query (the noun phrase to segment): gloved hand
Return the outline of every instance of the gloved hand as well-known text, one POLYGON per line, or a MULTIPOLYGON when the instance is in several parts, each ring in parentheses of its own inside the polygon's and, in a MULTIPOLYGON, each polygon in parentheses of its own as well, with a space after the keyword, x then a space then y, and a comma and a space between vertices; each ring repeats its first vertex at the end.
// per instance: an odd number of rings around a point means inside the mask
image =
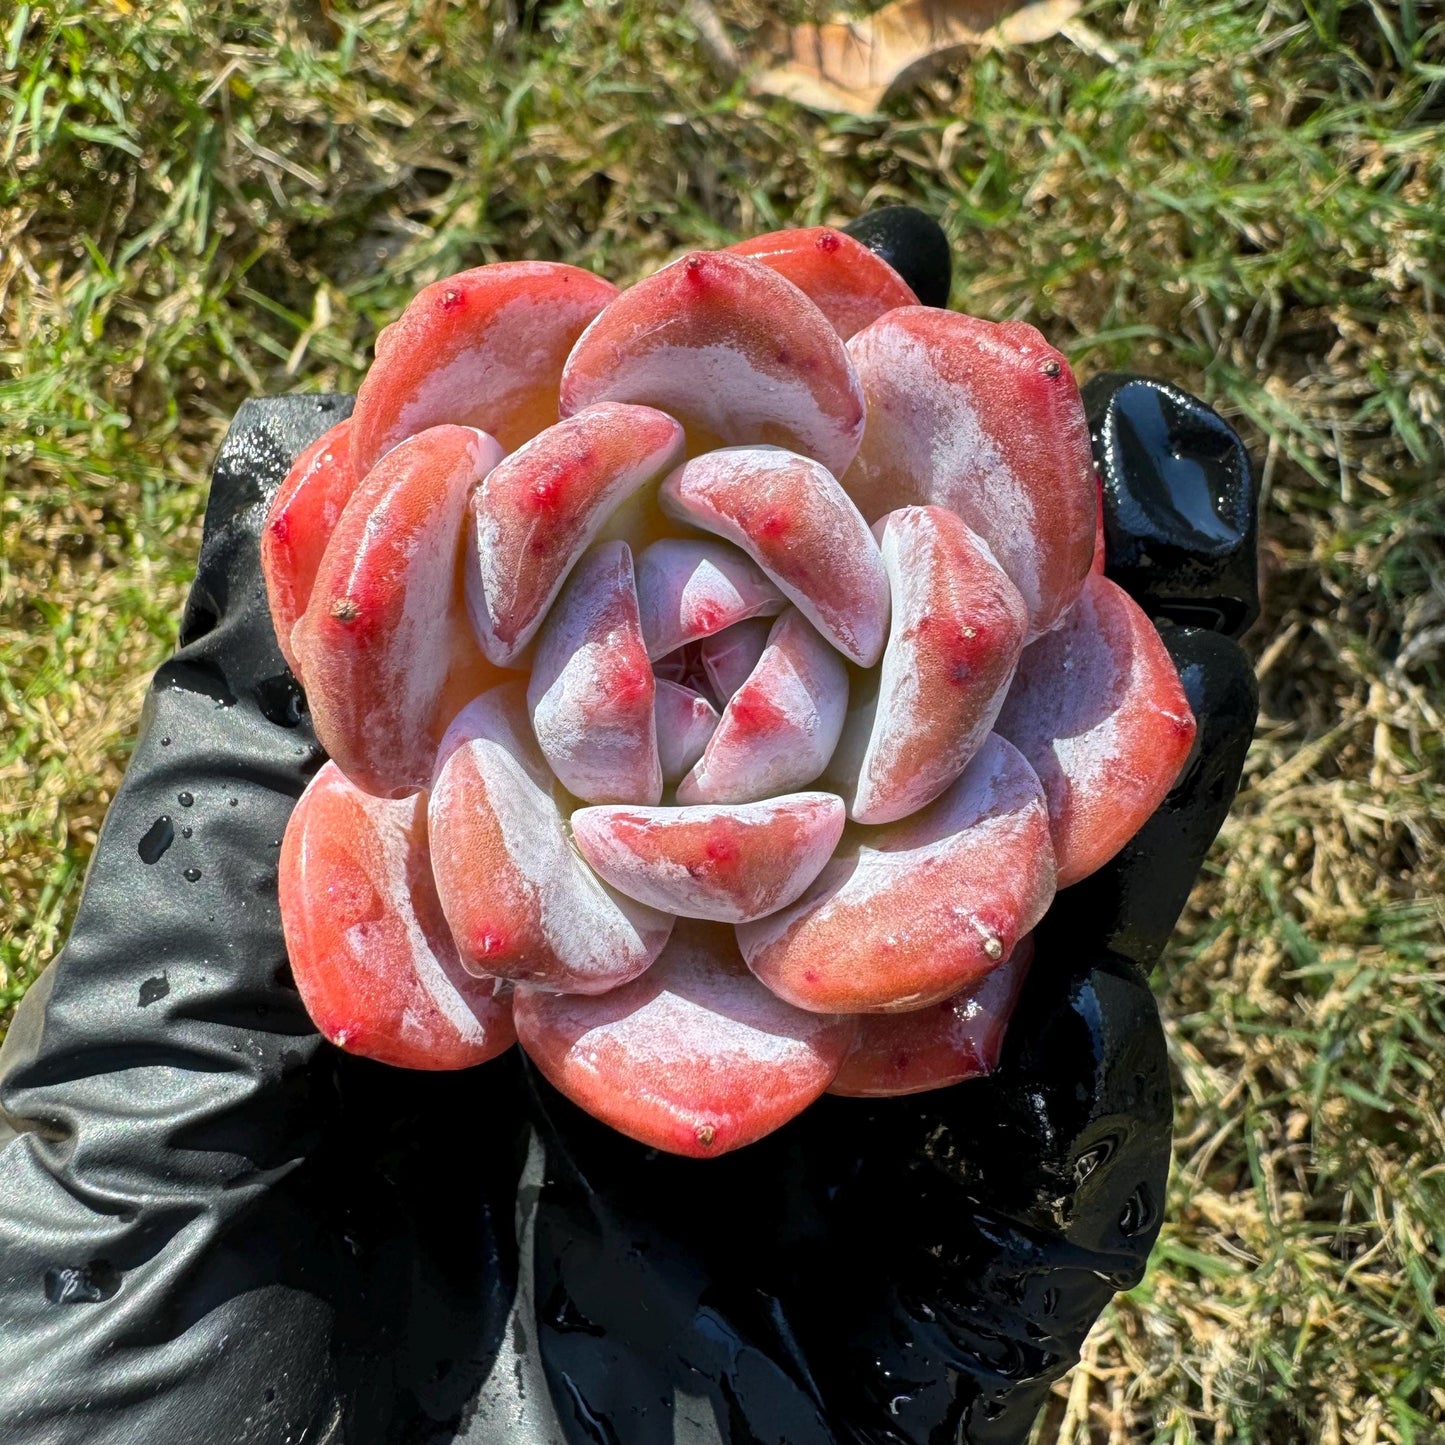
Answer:
MULTIPOLYGON (((0 1058, 0 1266, 0 1443, 499 1442, 698 1442, 1019 1442, 1112 1291, 1137 1283, 1160 1224, 1172 1120, 1164 1038, 1147 980, 1236 788, 1255 714, 1254 677, 1234 638, 1255 618, 1255 488, 1239 438, 1205 405, 1165 384, 1110 375, 1085 390, 1105 490, 1109 572, 1159 621, 1199 722, 1195 754, 1160 811, 1115 861, 1055 900, 995 1074, 938 1092, 883 1101, 825 1098, 766 1140, 714 1161, 690 1161, 649 1151, 588 1118, 548 1087, 517 1052, 462 1074, 409 1074, 343 1055, 317 1038, 289 978, 276 898, 278 844, 297 795, 323 759, 271 631, 257 557, 266 504, 297 452, 350 410, 347 397, 280 398, 243 405, 216 461, 200 562, 175 657, 156 674, 131 765, 107 816, 68 946, 23 1002, 0 1058)), ((852 228, 935 305, 947 296, 949 257, 938 228, 915 212, 879 212, 852 228)))

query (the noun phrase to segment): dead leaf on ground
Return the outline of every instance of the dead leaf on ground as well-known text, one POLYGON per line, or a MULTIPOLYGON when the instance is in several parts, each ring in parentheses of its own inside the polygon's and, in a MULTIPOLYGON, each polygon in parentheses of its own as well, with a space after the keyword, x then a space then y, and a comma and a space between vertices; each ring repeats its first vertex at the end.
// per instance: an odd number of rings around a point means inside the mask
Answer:
POLYGON ((1036 43, 1059 33, 1081 10, 1081 0, 1032 0, 1020 6, 1016 0, 895 0, 871 16, 858 22, 840 19, 819 25, 801 25, 783 33, 775 52, 782 62, 760 73, 752 82, 754 90, 787 98, 815 109, 870 115, 892 89, 916 81, 974 47, 1036 43))

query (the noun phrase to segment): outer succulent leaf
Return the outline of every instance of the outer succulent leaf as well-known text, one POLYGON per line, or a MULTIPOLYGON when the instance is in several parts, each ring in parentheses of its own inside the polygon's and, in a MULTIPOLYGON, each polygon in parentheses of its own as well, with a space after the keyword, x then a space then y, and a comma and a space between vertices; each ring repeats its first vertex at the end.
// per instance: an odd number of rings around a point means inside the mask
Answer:
POLYGON ((749 678, 761 659, 769 641, 773 624, 765 618, 747 620, 726 630, 703 639, 697 645, 697 654, 713 696, 725 705, 749 678))
POLYGON ((909 1094, 944 1087, 991 1073, 997 1066, 1004 1035, 1034 955, 1032 935, 1021 939, 1005 962, 941 1003, 911 1013, 861 1016, 858 1037, 827 1092, 858 1097, 882 1097, 909 1094))
POLYGON ((1104 575, 1107 557, 1104 506, 1104 493, 1102 481, 1096 478, 1097 500, 1097 509, 1094 552, 1090 568, 1091 574, 1104 575))
POLYGON ((831 472, 812 459, 772 447, 737 447, 711 452, 685 463, 667 478, 658 494, 665 513, 740 545, 828 640, 861 666, 872 666, 882 653, 889 621, 889 590, 879 550, 865 520, 831 472))
POLYGON ((644 808, 596 807, 579 809, 571 818, 574 840, 584 858, 602 878, 627 895, 656 908, 683 916, 737 923, 761 917, 795 900, 824 866, 842 834, 845 816, 841 800, 829 793, 807 791, 750 804, 644 808))
POLYGON ((433 886, 426 832, 426 794, 395 800, 378 799, 351 784, 334 762, 327 762, 308 785, 290 819, 281 850, 279 892, 283 927, 294 978, 309 1014, 325 1037, 347 1051, 398 1066, 422 1069, 456 1069, 478 1064, 502 1052, 515 1040, 510 1000, 490 979, 480 980, 463 971, 433 886))
POLYGON ((654 712, 658 751, 665 785, 674 787, 701 756, 718 723, 719 713, 709 700, 691 688, 662 678, 656 678, 654 712))
POLYGON ((948 792, 924 810, 887 827, 850 829, 840 850, 798 902, 766 918, 738 927, 739 942, 750 967, 773 991, 798 1006, 825 1012, 901 1012, 925 1007, 946 998, 995 967, 1043 915, 1054 894, 1054 870, 1046 803, 1037 777, 1017 749, 993 735, 948 792))
POLYGON ((530 733, 521 685, 504 685, 475 700, 452 724, 439 751, 440 763, 430 802, 429 822, 436 887, 464 966, 475 972, 577 993, 601 993, 634 978, 651 964, 665 944, 673 920, 614 892, 597 879, 571 846, 563 814, 547 786, 545 765, 530 733))
POLYGON ((868 521, 909 503, 936 504, 956 512, 985 540, 1028 604, 1033 635, 1050 630, 1076 598, 1092 559, 1096 514, 1090 442, 1078 389, 1066 360, 1024 323, 998 324, 931 308, 907 308, 888 313, 848 342, 867 397, 868 426, 858 459, 841 481, 868 521))
POLYGON ((608 403, 586 409, 546 429, 496 467, 471 499, 475 546, 468 552, 467 601, 475 632, 487 657, 503 665, 513 661, 532 639, 576 560, 603 528, 614 511, 682 456, 683 432, 677 421, 652 408, 608 403))
POLYGON ((791 608, 773 624, 762 655, 753 671, 728 701, 720 721, 700 760, 677 787, 677 798, 680 803, 752 802, 801 788, 820 776, 837 744, 847 709, 847 672, 840 656, 791 608))
POLYGON ((766 265, 799 288, 821 310, 844 341, 888 311, 898 307, 919 305, 919 299, 894 269, 876 253, 844 232, 822 226, 777 231, 739 242, 727 249, 766 265))
POLYGON ((276 637, 288 665, 299 678, 301 672, 291 644, 292 631, 304 612, 328 541, 357 484, 350 453, 350 422, 347 418, 328 430, 299 456, 274 496, 261 538, 261 562, 276 637))
POLYGON ((605 399, 656 406, 684 422, 691 452, 728 444, 764 442, 803 452, 840 475, 857 452, 864 421, 862 393, 841 341, 826 318, 800 290, 764 265, 727 252, 700 252, 685 256, 624 292, 582 335, 566 365, 561 384, 561 409, 564 416, 605 399))
POLYGON ((655 805, 662 797, 663 777, 658 753, 654 709, 655 684, 640 629, 631 553, 625 542, 599 543, 578 562, 539 633, 527 695, 534 731, 544 756, 563 785, 577 797, 592 803, 626 802, 655 805))
POLYGON ((718 541, 695 538, 663 538, 644 549, 637 557, 636 578, 641 625, 650 658, 658 659, 690 642, 717 633, 747 618, 776 615, 787 604, 783 595, 756 564, 733 547, 718 541))
MULTIPOLYGON (((858 822, 876 824, 896 821, 932 801, 953 782, 988 737, 1016 667, 1028 627, 1024 601, 985 546, 956 514, 935 506, 894 511, 880 525, 883 559, 892 591, 892 625, 875 704, 850 716, 848 729, 867 730, 849 815, 858 822)), ((854 754, 846 735, 839 756, 854 754)))
POLYGON ((614 1128, 651 1147, 694 1157, 713 1157, 761 1138, 800 1112, 824 1090, 854 1038, 856 1020, 804 1013, 771 994, 742 966, 730 928, 684 920, 656 964, 636 981, 595 999, 542 993, 527 987, 517 990, 516 1018, 524 1048, 547 1079, 575 1103, 614 1128))
POLYGON ((1046 792, 1061 888, 1081 880, 1114 856, 1155 811, 1185 764, 1195 736, 1195 721, 1175 667, 1151 621, 1124 591, 1101 575, 1091 575, 1075 608, 1058 629, 1027 647, 996 727, 1028 757, 1046 792))
POLYGON ((445 425, 406 439, 365 477, 344 510, 324 554, 306 611, 292 635, 319 740, 354 783, 381 796, 395 796, 427 786, 453 692, 448 681, 461 674, 475 682, 486 667, 469 643, 461 593, 462 519, 468 493, 502 456, 496 440, 469 427, 445 425))
POLYGON ((612 284, 579 268, 550 262, 514 262, 481 266, 435 282, 417 293, 400 317, 378 335, 375 358, 360 388, 353 416, 352 449, 358 475, 364 475, 390 448, 409 435, 446 422, 475 426, 497 437, 508 452, 558 419, 557 391, 566 357, 588 323, 619 293, 612 284))

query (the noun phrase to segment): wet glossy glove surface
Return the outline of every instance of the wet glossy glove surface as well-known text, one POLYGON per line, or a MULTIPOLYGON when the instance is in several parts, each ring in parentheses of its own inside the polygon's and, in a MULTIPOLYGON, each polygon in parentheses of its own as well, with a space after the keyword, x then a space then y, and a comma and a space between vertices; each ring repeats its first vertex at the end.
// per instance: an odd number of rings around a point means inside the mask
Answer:
MULTIPOLYGON (((0 1065, 0 1102, 15 1134, 0 1152, 0 1441, 612 1441, 621 1442, 1018 1441, 1112 1291, 1137 1281, 1159 1226, 1172 1122, 1163 1033, 1143 974, 1156 960, 1233 793, 1254 717, 1253 678, 1230 634, 1253 617, 1253 483, 1212 412, 1170 387, 1114 377, 1087 392, 1106 488, 1110 567, 1155 615, 1219 628, 1165 627, 1201 727, 1198 751, 1163 808, 1118 859, 1055 902, 997 1074, 941 1092, 878 1102, 827 1098, 759 1145, 704 1163, 653 1154, 588 1119, 539 1080, 517 1054, 460 1075, 411 1075, 342 1056, 318 1041, 288 980, 275 896, 277 844, 296 797, 321 760, 268 622, 256 551, 265 504, 295 453, 347 411, 345 398, 284 398, 243 407, 217 461, 201 560, 177 655, 156 677, 133 762, 107 818, 70 944, 23 1004, 0 1065)), ((922 231, 885 218, 866 239, 903 270, 932 265, 922 231)))

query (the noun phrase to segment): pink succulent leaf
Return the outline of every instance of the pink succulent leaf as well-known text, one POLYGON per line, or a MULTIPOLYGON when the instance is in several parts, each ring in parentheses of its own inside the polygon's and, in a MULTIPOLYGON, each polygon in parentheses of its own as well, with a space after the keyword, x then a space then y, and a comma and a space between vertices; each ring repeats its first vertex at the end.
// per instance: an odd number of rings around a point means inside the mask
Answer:
POLYGON ((1039 781, 1020 752, 993 735, 948 792, 923 811, 881 828, 850 828, 839 851, 796 904, 738 929, 739 942, 749 966, 773 991, 798 1006, 823 1012, 895 1012, 927 1007, 995 968, 1042 916, 1056 891, 1047 808, 1039 781))
POLYGON ((509 685, 475 702, 448 733, 449 754, 437 773, 428 813, 436 887, 464 965, 472 971, 553 989, 592 994, 614 988, 643 972, 662 950, 673 920, 616 893, 597 878, 573 849, 565 818, 552 792, 536 782, 536 760, 524 766, 516 741, 528 725, 522 688, 509 685), (497 741, 499 712, 505 715, 505 733, 514 740, 510 745, 497 741))
POLYGON ((848 345, 867 397, 868 423, 862 449, 841 482, 870 522, 905 504, 932 504, 952 509, 987 543, 1029 607, 1032 636, 1050 630, 1077 597, 1092 559, 1096 502, 1089 436, 1079 391, 1066 360, 1024 323, 996 324, 951 312, 919 307, 892 311, 852 338, 848 345))
POLYGON ((828 1018, 793 1008, 760 984, 739 959, 732 930, 721 924, 681 922, 658 962, 639 979, 600 997, 588 998, 518 988, 515 1004, 518 1033, 528 1054, 555 1087, 604 1122, 646 1145, 694 1157, 712 1157, 758 1139, 797 1114, 825 1090, 856 1035, 854 1018, 828 1018))
POLYGON ((822 312, 844 341, 891 309, 920 304, 910 288, 885 260, 849 235, 827 226, 776 231, 737 243, 727 249, 767 266, 802 290, 822 312))
POLYGON ((426 1069, 457 1069, 481 1063, 506 1049, 514 1040, 510 999, 489 980, 478 980, 463 970, 433 885, 426 829, 426 794, 395 800, 377 798, 350 783, 335 762, 327 762, 313 778, 295 808, 282 846, 279 886, 286 943, 295 981, 310 1015, 326 1038, 349 1052, 399 1066, 426 1069))
POLYGON ((573 836, 580 852, 597 873, 618 890, 653 907, 682 916, 737 923, 761 917, 795 900, 827 862, 842 834, 845 816, 841 800, 829 793, 804 792, 748 804, 637 808, 615 806, 583 808, 572 815, 573 836))
POLYGON ((879 525, 884 563, 892 591, 892 626, 875 699, 850 715, 847 727, 863 736, 846 736, 838 752, 846 761, 845 778, 857 781, 850 800, 850 818, 869 825, 893 822, 918 810, 942 793, 962 771, 991 731, 1022 650, 1028 620, 1023 601, 986 546, 954 513, 938 507, 910 507, 891 513, 879 525))
POLYGON ((658 539, 639 554, 636 564, 638 602, 642 629, 650 658, 658 659, 695 640, 712 635, 748 618, 777 615, 787 603, 782 593, 753 561, 725 542, 689 537, 658 539))
POLYGON ((654 708, 655 683, 642 638, 630 549, 623 542, 599 543, 577 563, 538 636, 527 694, 534 731, 549 765, 568 791, 587 802, 658 803, 664 780, 658 754, 654 708))
POLYGON ((496 440, 469 427, 443 426, 409 437, 372 469, 346 504, 321 561, 305 612, 292 635, 318 739, 351 780, 380 796, 395 796, 427 786, 439 737, 449 718, 444 715, 448 681, 476 653, 461 622, 460 559, 463 513, 469 493, 502 457, 496 440))
POLYGON ((991 1073, 997 1067, 1006 1030, 1032 962, 1034 950, 1032 934, 1020 940, 1004 963, 937 1005, 904 1014, 873 1014, 861 1016, 857 1039, 827 1092, 852 1097, 889 1097, 945 1087, 991 1073))
POLYGON ((1195 721, 1174 664, 1149 618, 1123 590, 1101 575, 1091 574, 1074 609, 1056 630, 1027 647, 996 725, 1029 759, 1045 790, 1061 888, 1075 883, 1111 859, 1159 806, 1183 767, 1195 738, 1195 721))
POLYGON ((889 621, 889 587, 878 548, 865 520, 831 472, 812 459, 772 447, 736 447, 711 452, 685 463, 665 480, 659 495, 666 514, 729 540, 746 552, 820 633, 857 664, 874 665, 882 653, 889 621))
POLYGON ((350 459, 350 419, 346 419, 331 428, 297 458, 273 499, 261 540, 262 567, 268 580, 268 600, 276 636, 288 666, 300 678, 302 669, 291 645, 292 631, 305 611, 325 549, 358 480, 350 459))
POLYGON ((697 656, 713 696, 722 705, 726 705, 750 677, 764 654, 774 625, 770 620, 761 618, 747 620, 703 639, 696 646, 697 656))
POLYGON ((608 403, 586 409, 548 428, 501 462, 472 496, 473 547, 467 553, 467 603, 478 639, 488 658, 504 666, 514 661, 530 642, 575 562, 619 507, 682 456, 683 433, 677 421, 651 408, 608 403))
POLYGON ((475 426, 496 436, 508 452, 558 419, 557 390, 566 358, 582 330, 619 293, 611 283, 578 268, 548 261, 491 264, 457 274, 421 289, 399 318, 378 335, 375 358, 357 394, 351 438, 356 473, 362 477, 396 443, 428 427, 449 423, 475 426))
POLYGON ((688 687, 658 676, 655 685, 654 712, 658 750, 665 786, 675 786, 700 758, 719 721, 720 714, 708 698, 688 687))
POLYGON ((841 658, 795 609, 789 609, 774 622, 761 657, 743 685, 731 696, 701 758, 676 789, 679 803, 757 801, 807 786, 822 774, 841 734, 847 706, 848 673, 841 658))
POLYGON ((603 400, 622 401, 658 407, 679 419, 687 429, 692 454, 720 445, 768 443, 804 453, 840 475, 856 455, 864 424, 863 394, 843 344, 826 318, 800 290, 764 265, 726 252, 698 252, 684 257, 623 292, 585 331, 568 359, 561 383, 561 410, 565 416, 603 400))

